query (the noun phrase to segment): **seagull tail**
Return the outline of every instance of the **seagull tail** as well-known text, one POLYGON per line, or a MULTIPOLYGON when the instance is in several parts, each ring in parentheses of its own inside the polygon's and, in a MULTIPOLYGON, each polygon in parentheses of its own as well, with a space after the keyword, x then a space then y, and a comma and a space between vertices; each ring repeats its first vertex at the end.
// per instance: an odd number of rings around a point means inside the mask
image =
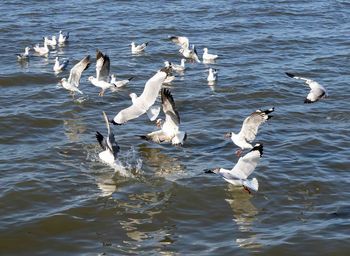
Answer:
POLYGON ((243 181, 243 185, 250 189, 254 191, 258 191, 259 183, 258 185, 258 180, 255 178, 254 178, 250 180, 245 180, 243 181))

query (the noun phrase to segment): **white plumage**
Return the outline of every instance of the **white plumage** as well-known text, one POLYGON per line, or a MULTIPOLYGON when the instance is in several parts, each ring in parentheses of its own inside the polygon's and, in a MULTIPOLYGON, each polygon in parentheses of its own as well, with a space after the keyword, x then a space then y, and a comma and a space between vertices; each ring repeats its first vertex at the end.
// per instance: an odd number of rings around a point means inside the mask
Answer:
POLYGON ((139 45, 136 45, 135 42, 131 42, 131 52, 134 54, 140 53, 144 51, 146 48, 148 44, 148 42, 143 43, 139 45))

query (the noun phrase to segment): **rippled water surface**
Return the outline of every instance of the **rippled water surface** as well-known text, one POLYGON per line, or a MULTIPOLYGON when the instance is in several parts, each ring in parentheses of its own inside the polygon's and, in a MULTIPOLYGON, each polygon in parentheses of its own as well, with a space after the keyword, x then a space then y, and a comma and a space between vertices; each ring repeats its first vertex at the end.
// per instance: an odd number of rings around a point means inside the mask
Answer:
POLYGON ((346 1, 303 1, 136 1, 14 1, 0 2, 0 58, 1 177, 0 182, 0 250, 2 255, 174 255, 348 255, 350 248, 350 179, 349 104, 350 4, 346 1), (182 128, 189 134, 184 146, 158 145, 141 140, 138 136, 154 130, 156 126, 143 116, 113 129, 121 149, 119 164, 128 175, 122 175, 98 160, 100 149, 94 137, 95 130, 106 132, 102 110, 111 117, 130 104, 129 93, 141 94, 145 83, 165 61, 180 62, 178 48, 167 39, 169 35, 186 35, 197 47, 201 57, 204 46, 220 56, 215 64, 187 63, 187 71, 169 86, 181 116, 182 128), (202 173, 205 168, 222 167, 231 168, 237 160, 234 145, 223 137, 225 132, 239 130, 245 117, 258 108, 267 108, 276 107, 273 119, 261 127, 256 141, 264 143, 264 155, 253 176, 259 180, 259 192, 250 195, 238 187, 233 187, 216 176, 202 173), (113 93, 107 91, 104 97, 98 97, 99 90, 87 81, 88 76, 95 74, 95 52, 97 48, 111 56, 111 71, 122 78, 135 77, 129 86, 113 93), (92 65, 82 76, 80 88, 85 94, 74 99, 57 82, 70 74, 68 70, 55 76, 52 69, 56 55, 71 59, 69 68, 87 54, 92 56, 92 65), (23 51, 24 47, 42 43, 42 36, 57 34, 59 30, 71 32, 69 44, 51 50, 48 58, 32 56, 28 63, 17 63, 15 54, 23 51), (328 89, 330 97, 314 104, 302 104, 309 89, 301 82, 287 77, 284 72, 293 72, 316 80, 328 89), (146 52, 138 56, 130 55, 130 41, 150 42, 146 52), (219 69, 219 80, 215 86, 208 86, 206 79, 208 67, 219 69))

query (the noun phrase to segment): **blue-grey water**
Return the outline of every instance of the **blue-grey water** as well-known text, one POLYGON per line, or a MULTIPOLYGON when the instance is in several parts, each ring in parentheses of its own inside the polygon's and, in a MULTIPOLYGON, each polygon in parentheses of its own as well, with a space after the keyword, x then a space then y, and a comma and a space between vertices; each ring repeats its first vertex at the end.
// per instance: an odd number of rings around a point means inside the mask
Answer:
POLYGON ((0 148, 0 255, 7 255, 224 255, 348 255, 350 248, 350 159, 349 125, 350 113, 349 93, 350 33, 350 3, 342 0, 217 1, 35 1, 5 1, 0 2, 0 105, 0 148), (187 70, 170 85, 182 121, 181 128, 189 135, 183 147, 152 144, 137 137, 157 128, 144 116, 112 129, 121 148, 119 160, 130 176, 124 177, 98 159, 100 148, 94 136, 96 130, 106 133, 102 110, 112 117, 131 103, 129 95, 132 91, 140 95, 146 82, 166 61, 180 62, 179 48, 167 39, 171 35, 185 35, 197 47, 200 57, 204 47, 221 57, 214 64, 187 63, 187 70), (217 176, 203 174, 204 169, 218 167, 230 168, 237 162, 236 147, 222 136, 228 131, 238 132, 245 117, 258 108, 267 108, 276 107, 273 118, 261 127, 256 140, 264 144, 264 155, 252 176, 259 180, 259 191, 250 195, 238 187, 233 187, 217 176), (87 81, 88 76, 95 75, 95 49, 108 53, 111 60, 111 71, 121 78, 135 77, 129 85, 115 93, 107 92, 103 98, 98 96, 99 90, 87 81), (85 95, 73 98, 57 82, 63 77, 68 77, 69 70, 57 75, 52 71, 55 56, 70 59, 69 69, 87 54, 92 55, 92 65, 83 74, 80 86, 85 95), (57 35, 59 30, 70 31, 70 42, 62 47, 50 48, 48 59, 33 55, 28 63, 18 63, 15 54, 23 51, 24 47, 43 42, 42 36, 57 35), (285 76, 287 71, 316 80, 328 89, 329 97, 314 104, 303 104, 308 88, 302 82, 285 76), (129 43, 150 41, 146 52, 138 56, 131 55, 129 43), (219 80, 214 87, 208 86, 206 79, 208 67, 219 69, 219 80))

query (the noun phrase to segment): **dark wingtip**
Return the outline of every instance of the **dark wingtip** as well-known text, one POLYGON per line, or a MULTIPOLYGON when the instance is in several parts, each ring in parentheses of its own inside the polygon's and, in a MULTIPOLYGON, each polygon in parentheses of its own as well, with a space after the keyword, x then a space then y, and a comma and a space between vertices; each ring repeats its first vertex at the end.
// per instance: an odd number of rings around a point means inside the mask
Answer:
POLYGON ((210 169, 206 169, 205 168, 204 173, 208 173, 206 174, 211 173, 213 174, 214 172, 210 169))
POLYGON ((285 72, 286 75, 292 78, 296 77, 295 76, 295 75, 288 72, 285 72))
POLYGON ((164 67, 159 70, 163 72, 164 72, 168 75, 171 74, 171 67, 164 67))
POLYGON ((135 78, 133 77, 128 78, 129 82, 130 81, 135 78))
POLYGON ((161 91, 161 102, 164 103, 164 98, 168 98, 171 102, 175 102, 174 101, 173 97, 169 89, 165 88, 162 88, 161 91))
POLYGON ((259 143, 255 144, 255 146, 250 150, 253 151, 258 150, 260 154, 260 157, 262 157, 263 153, 263 144, 262 143, 259 143))
POLYGON ((143 139, 148 141, 149 139, 147 136, 143 135, 139 135, 139 138, 143 139))
POLYGON ((305 97, 304 103, 306 104, 310 104, 315 102, 316 101, 312 101, 306 98, 305 97))
POLYGON ((109 120, 110 123, 114 125, 122 125, 116 122, 112 119, 113 120, 109 120))

